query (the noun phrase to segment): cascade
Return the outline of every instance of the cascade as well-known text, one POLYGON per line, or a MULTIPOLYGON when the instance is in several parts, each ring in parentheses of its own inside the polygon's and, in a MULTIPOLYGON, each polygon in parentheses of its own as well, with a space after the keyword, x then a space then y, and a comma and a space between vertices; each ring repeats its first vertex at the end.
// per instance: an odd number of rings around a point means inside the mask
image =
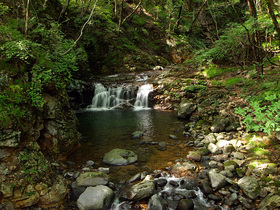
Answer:
POLYGON ((142 85, 139 89, 137 93, 136 102, 135 100, 134 108, 137 109, 143 109, 148 108, 148 97, 149 93, 154 89, 150 86, 152 85, 147 84, 146 85, 142 85))
POLYGON ((153 90, 151 86, 149 85, 142 85, 138 90, 136 98, 135 97, 135 87, 131 86, 120 85, 116 87, 107 87, 109 88, 104 87, 101 83, 97 83, 96 85, 95 83, 95 89, 94 96, 92 99, 92 104, 88 106, 88 109, 95 110, 104 110, 117 108, 123 105, 126 107, 133 107, 132 101, 135 101, 134 106, 135 109, 147 109, 148 107, 148 94, 153 90))

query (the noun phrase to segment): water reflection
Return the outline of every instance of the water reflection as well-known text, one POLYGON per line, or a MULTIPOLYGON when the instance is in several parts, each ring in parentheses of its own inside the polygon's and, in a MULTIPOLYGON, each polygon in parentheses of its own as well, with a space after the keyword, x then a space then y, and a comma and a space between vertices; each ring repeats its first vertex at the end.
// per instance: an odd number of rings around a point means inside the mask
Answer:
POLYGON ((145 140, 150 141, 154 140, 152 139, 154 135, 154 126, 152 118, 152 112, 150 111, 138 111, 137 113, 136 111, 137 121, 138 130, 140 130, 144 131, 145 137, 144 135, 145 140))

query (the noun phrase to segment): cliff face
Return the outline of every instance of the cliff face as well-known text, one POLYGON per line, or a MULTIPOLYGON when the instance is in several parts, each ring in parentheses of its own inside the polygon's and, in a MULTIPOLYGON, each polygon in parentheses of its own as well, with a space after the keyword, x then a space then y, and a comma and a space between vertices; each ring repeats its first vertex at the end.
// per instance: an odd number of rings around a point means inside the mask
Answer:
POLYGON ((6 125, 1 127, 0 134, 0 191, 3 195, 3 202, 11 201, 16 208, 23 208, 37 204, 44 207, 55 206, 62 202, 67 193, 65 181, 62 177, 54 173, 51 166, 56 160, 65 158, 72 150, 79 146, 80 135, 76 129, 77 121, 75 114, 69 105, 69 100, 65 90, 47 91, 43 95, 46 102, 43 108, 31 108, 20 121, 16 123, 12 121, 6 125))

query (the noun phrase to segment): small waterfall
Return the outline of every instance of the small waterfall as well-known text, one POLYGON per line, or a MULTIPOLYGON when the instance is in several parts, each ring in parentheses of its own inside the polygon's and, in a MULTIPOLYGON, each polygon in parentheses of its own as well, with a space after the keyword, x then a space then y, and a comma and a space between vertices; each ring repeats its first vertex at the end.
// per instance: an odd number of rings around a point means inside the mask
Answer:
POLYGON ((129 102, 134 96, 135 98, 134 89, 129 87, 124 87, 124 85, 121 85, 117 87, 111 87, 107 88, 102 85, 103 84, 98 83, 96 84, 95 85, 95 91, 94 96, 92 100, 92 104, 88 107, 89 109, 98 110, 103 110, 107 109, 116 108, 122 104, 124 104, 127 106, 132 106, 129 102))
POLYGON ((136 100, 134 104, 134 108, 137 109, 147 109, 148 107, 148 97, 149 93, 154 89, 150 86, 152 85, 147 84, 146 85, 142 85, 138 90, 136 100))

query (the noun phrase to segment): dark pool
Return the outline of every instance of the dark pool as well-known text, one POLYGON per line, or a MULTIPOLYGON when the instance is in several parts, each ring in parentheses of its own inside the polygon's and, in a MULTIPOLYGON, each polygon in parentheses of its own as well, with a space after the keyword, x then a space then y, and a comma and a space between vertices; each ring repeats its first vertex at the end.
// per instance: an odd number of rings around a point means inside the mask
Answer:
POLYGON ((188 151, 183 142, 187 140, 182 134, 186 122, 178 120, 174 112, 149 109, 150 110, 118 110, 96 111, 85 111, 77 114, 79 122, 79 130, 83 137, 83 141, 81 147, 69 156, 68 160, 73 161, 77 167, 91 160, 95 162, 95 168, 102 167, 109 167, 111 179, 125 180, 139 172, 146 171, 150 172, 156 169, 164 169, 170 166, 177 158, 185 158, 188 151), (102 159, 104 154, 115 148, 119 148, 131 150, 138 155, 138 161, 132 165, 124 166, 110 166, 102 163, 102 159), (135 131, 144 131, 144 136, 139 139, 133 139, 131 134, 135 131), (158 145, 152 142, 163 142, 169 143, 165 151, 160 151, 158 145), (178 139, 174 140, 169 137, 170 134, 176 135, 178 139))

